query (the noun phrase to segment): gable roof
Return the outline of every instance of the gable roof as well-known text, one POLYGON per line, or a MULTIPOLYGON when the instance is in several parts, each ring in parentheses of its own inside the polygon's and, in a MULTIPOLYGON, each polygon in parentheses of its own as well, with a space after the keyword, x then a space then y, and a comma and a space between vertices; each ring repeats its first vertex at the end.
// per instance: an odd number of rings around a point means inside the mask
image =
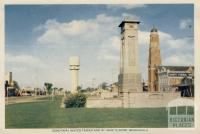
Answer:
POLYGON ((175 71, 186 71, 190 68, 192 68, 192 70, 194 70, 194 66, 161 66, 163 65, 155 67, 158 69, 162 69, 165 68, 166 70, 175 71))
POLYGON ((123 27, 125 23, 135 23, 139 24, 140 22, 141 21, 131 20, 125 20, 121 22, 119 26, 119 27, 123 27))

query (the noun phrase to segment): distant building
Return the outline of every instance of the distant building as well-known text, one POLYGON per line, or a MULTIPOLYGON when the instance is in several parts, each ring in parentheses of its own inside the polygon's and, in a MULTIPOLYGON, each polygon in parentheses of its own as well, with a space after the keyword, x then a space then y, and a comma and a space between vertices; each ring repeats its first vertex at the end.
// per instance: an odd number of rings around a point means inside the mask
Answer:
POLYGON ((15 86, 16 82, 13 81, 12 76, 12 72, 7 72, 5 75, 5 86, 4 84, 5 88, 5 96, 15 96, 16 94, 16 90, 15 86))
POLYGON ((5 74, 5 81, 4 85, 5 91, 5 96, 18 96, 19 94, 18 95, 20 88, 17 81, 13 80, 12 76, 12 72, 9 72, 5 74))
POLYGON ((13 72, 7 72, 5 76, 5 81, 7 81, 9 86, 13 86, 12 73, 13 72))
POLYGON ((20 92, 20 96, 32 96, 30 95, 34 94, 35 91, 34 88, 30 87, 25 87, 21 89, 20 92))
POLYGON ((189 79, 193 80, 194 78, 194 67, 192 66, 157 66, 158 80, 157 86, 159 87, 160 91, 177 91, 181 85, 183 83, 187 85, 189 81, 182 81, 187 78, 187 80, 189 79))
POLYGON ((182 79, 181 83, 178 87, 178 91, 182 92, 181 93, 181 96, 184 97, 194 97, 194 77, 186 77, 182 79))

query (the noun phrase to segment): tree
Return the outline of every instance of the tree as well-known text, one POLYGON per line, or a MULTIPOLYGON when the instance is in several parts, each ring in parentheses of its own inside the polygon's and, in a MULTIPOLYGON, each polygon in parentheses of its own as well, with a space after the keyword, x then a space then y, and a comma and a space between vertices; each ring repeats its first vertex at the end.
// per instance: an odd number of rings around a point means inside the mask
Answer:
POLYGON ((94 88, 88 87, 84 90, 88 92, 94 91, 94 88))
POLYGON ((9 86, 7 79, 5 82, 5 96, 8 96, 7 89, 9 86))
POLYGON ((57 89, 60 91, 61 91, 64 89, 62 88, 57 89))
POLYGON ((54 100, 56 92, 56 90, 58 90, 57 86, 56 88, 55 86, 53 89, 52 95, 51 93, 52 97, 52 102, 54 100))
POLYGON ((104 82, 101 84, 101 88, 105 90, 107 90, 108 83, 104 82))
POLYGON ((60 88, 58 89, 59 93, 60 94, 62 93, 60 92, 64 89, 62 88, 60 88))
POLYGON ((13 81, 13 87, 18 90, 20 89, 20 88, 17 81, 13 81))
POLYGON ((17 81, 13 81, 13 86, 15 90, 15 95, 19 96, 20 94, 20 89, 19 85, 17 81))
POLYGON ((52 93, 53 87, 52 89, 53 85, 52 83, 44 83, 44 85, 46 89, 48 94, 50 95, 52 93))
POLYGON ((59 88, 55 87, 53 89, 53 94, 55 94, 56 90, 59 90, 57 89, 59 88))
POLYGON ((86 103, 86 96, 83 94, 80 93, 76 94, 69 94, 66 98, 64 102, 65 103, 65 107, 68 108, 73 108, 74 107, 75 108, 84 107, 86 103))
POLYGON ((52 89, 53 85, 52 83, 46 83, 48 82, 44 83, 44 85, 46 89, 49 96, 49 100, 50 98, 50 94, 52 93, 53 87, 52 89))
POLYGON ((86 91, 90 91, 91 89, 92 88, 88 87, 87 86, 86 91))
POLYGON ((78 86, 77 89, 79 91, 83 88, 80 86, 78 86))

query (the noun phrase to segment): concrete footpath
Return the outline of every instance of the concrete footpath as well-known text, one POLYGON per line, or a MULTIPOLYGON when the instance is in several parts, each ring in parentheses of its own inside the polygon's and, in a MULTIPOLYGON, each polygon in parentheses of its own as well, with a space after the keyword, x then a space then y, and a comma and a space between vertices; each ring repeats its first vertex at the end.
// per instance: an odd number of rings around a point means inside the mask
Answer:
POLYGON ((42 96, 25 96, 13 97, 9 97, 7 98, 6 96, 5 101, 5 105, 13 104, 18 103, 31 102, 44 101, 48 101, 49 97, 48 99, 49 96, 44 96, 46 95, 42 96))

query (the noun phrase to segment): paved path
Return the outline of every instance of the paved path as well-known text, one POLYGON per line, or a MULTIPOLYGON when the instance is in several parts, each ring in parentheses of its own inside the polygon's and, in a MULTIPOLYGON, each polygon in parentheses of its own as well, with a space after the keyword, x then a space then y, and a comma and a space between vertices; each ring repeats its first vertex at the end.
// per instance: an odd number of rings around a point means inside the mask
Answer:
POLYGON ((10 104, 19 103, 30 102, 43 101, 47 101, 48 100, 48 96, 44 96, 46 95, 42 96, 27 96, 13 97, 9 97, 7 98, 6 96, 5 100, 5 104, 7 105, 10 104), (45 98, 47 99, 42 99, 45 98))

